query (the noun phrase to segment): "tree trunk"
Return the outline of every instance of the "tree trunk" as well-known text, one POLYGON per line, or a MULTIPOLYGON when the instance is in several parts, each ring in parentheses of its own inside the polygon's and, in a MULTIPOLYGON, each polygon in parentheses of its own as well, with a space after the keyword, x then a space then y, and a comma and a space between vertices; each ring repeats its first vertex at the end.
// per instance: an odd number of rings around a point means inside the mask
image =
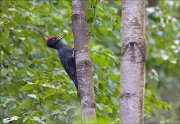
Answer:
POLYGON ((159 1, 160 0, 147 0, 147 5, 148 7, 152 7, 157 6, 157 5, 159 1))
POLYGON ((75 44, 75 49, 76 69, 77 74, 78 86, 78 90, 81 106, 82 113, 82 117, 85 119, 94 119, 96 118, 95 103, 94 87, 93 84, 92 73, 91 62, 89 53, 88 38, 89 40, 88 31, 86 17, 86 0, 72 0, 72 16, 73 28, 73 32, 75 44))
POLYGON ((144 0, 122 0, 122 36, 123 43, 122 48, 122 55, 121 68, 120 66, 121 72, 121 77, 120 82, 121 86, 120 105, 120 112, 121 122, 127 124, 142 124, 144 121, 143 113, 144 109, 144 81, 145 76, 144 72, 145 58, 145 23, 144 19, 145 13, 144 0))

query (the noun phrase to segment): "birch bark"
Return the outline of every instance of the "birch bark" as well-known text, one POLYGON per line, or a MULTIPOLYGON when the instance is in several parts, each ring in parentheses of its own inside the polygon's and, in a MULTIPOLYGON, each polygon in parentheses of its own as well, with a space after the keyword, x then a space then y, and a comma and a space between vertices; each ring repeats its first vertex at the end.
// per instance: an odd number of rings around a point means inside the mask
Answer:
POLYGON ((121 71, 121 76, 120 83, 121 87, 120 104, 120 119, 122 123, 129 124, 142 124, 144 121, 143 113, 144 109, 144 88, 145 76, 144 72, 145 58, 145 23, 144 19, 145 13, 144 15, 145 9, 144 0, 122 0, 122 36, 123 43, 122 48, 122 57, 120 69, 121 71))

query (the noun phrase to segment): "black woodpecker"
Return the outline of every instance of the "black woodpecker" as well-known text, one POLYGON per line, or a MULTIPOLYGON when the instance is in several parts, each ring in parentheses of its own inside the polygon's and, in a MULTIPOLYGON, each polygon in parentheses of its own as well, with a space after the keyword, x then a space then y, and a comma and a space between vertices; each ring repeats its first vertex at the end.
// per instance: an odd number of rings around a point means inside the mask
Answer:
POLYGON ((62 38, 67 34, 65 33, 64 33, 58 37, 57 36, 53 36, 51 37, 46 39, 46 43, 48 47, 55 49, 58 51, 58 55, 61 62, 65 70, 74 83, 76 87, 77 91, 78 91, 77 77, 76 70, 75 59, 74 48, 72 48, 66 45, 61 42, 60 42, 62 38))

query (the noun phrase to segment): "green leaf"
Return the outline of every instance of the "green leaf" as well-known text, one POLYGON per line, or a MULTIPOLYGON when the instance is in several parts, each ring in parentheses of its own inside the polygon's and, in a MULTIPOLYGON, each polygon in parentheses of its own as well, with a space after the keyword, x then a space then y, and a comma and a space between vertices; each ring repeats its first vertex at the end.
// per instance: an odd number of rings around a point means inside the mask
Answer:
POLYGON ((27 96, 34 99, 37 99, 37 96, 34 94, 28 94, 27 96))
POLYGON ((33 85, 27 84, 20 89, 21 91, 34 90, 34 89, 33 85))
POLYGON ((50 89, 48 90, 47 90, 45 94, 45 98, 46 98, 55 94, 56 94, 56 90, 54 89, 50 89))
POLYGON ((3 68, 1 71, 1 75, 5 76, 9 73, 9 69, 3 68))

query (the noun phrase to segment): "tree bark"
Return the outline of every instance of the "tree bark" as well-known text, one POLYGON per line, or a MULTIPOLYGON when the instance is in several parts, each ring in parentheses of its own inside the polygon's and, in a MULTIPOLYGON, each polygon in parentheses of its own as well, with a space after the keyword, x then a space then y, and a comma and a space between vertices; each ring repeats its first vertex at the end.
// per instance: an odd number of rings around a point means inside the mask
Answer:
POLYGON ((122 53, 121 68, 120 66, 121 72, 121 76, 120 83, 121 87, 120 104, 120 120, 122 123, 129 124, 140 124, 144 123, 144 119, 143 115, 144 109, 144 88, 145 76, 144 72, 145 58, 145 53, 146 49, 145 42, 145 23, 144 19, 145 13, 144 15, 145 9, 144 0, 122 0, 122 36, 123 43, 122 48, 122 53))
POLYGON ((89 40, 88 31, 86 17, 86 0, 72 0, 72 16, 73 28, 73 32, 75 44, 74 50, 75 49, 76 68, 78 84, 78 90, 80 101, 82 113, 82 117, 85 119, 94 119, 96 118, 95 103, 94 87, 93 84, 91 62, 89 53, 88 38, 89 40))
POLYGON ((160 0, 147 0, 147 3, 148 7, 152 7, 157 6, 157 5, 159 1, 160 0))

